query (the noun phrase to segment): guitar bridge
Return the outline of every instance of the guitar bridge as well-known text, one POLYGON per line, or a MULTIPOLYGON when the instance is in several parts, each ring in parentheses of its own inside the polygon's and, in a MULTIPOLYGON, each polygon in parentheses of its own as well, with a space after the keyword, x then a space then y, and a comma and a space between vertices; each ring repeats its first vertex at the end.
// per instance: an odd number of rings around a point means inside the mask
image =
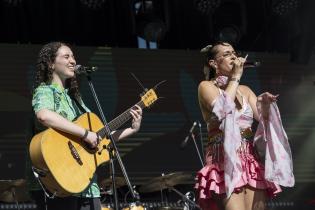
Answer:
POLYGON ((77 151, 73 145, 70 141, 68 141, 68 145, 70 150, 73 157, 79 164, 79 165, 83 165, 83 163, 77 151))

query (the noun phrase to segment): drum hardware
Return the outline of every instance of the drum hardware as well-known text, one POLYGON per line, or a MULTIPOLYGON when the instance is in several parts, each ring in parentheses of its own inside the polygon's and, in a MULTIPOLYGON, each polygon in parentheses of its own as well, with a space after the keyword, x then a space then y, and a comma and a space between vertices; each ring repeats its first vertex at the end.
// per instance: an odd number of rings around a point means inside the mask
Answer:
POLYGON ((144 193, 149 192, 153 192, 163 190, 174 186, 180 184, 184 184, 192 180, 193 180, 193 178, 192 174, 187 173, 183 172, 173 172, 175 173, 171 173, 164 175, 163 173, 162 176, 156 177, 150 180, 146 183, 142 185, 139 189, 140 192, 144 193))
MULTIPOLYGON (((190 210, 194 209, 195 205, 194 207, 195 203, 193 206, 191 203, 186 200, 182 200, 184 199, 180 200, 180 202, 182 202, 184 206, 184 210, 190 210)), ((189 192, 186 193, 185 196, 187 199, 192 201, 195 202, 195 195, 194 193, 189 191, 189 192)))
POLYGON ((170 186, 169 189, 176 193, 180 196, 181 196, 182 199, 185 204, 185 206, 184 210, 190 210, 196 208, 200 209, 201 210, 200 206, 199 205, 195 203, 194 194, 190 194, 190 192, 186 193, 185 195, 181 193, 181 192, 174 188, 175 187, 170 186))
MULTIPOLYGON (((112 180, 111 178, 107 178, 105 179, 104 179, 99 182, 99 186, 103 189, 105 190, 106 189, 111 189, 112 187, 112 180)), ((126 185, 126 182, 124 178, 122 177, 116 176, 115 179, 116 188, 119 188, 126 185)))
POLYGON ((166 195, 165 199, 166 197, 165 202, 164 202, 163 197, 163 190, 165 189, 169 189, 169 191, 172 191, 178 194, 182 198, 184 206, 186 206, 189 210, 195 207, 200 208, 194 201, 194 200, 195 199, 191 200, 191 194, 187 194, 185 195, 173 187, 179 184, 184 184, 188 182, 193 180, 193 178, 192 174, 187 173, 183 172, 173 172, 175 173, 166 174, 162 174, 162 176, 153 178, 139 188, 140 192, 144 193, 148 192, 161 191, 161 201, 167 205, 165 206, 159 210, 174 209, 168 205, 168 200, 166 195))
POLYGON ((131 203, 126 207, 121 210, 144 210, 148 209, 144 206, 143 206, 141 202, 133 202, 131 203))
MULTIPOLYGON (((159 202, 151 201, 152 202, 147 201, 145 202, 139 202, 133 203, 135 202, 129 203, 120 203, 120 209, 130 210, 128 209, 137 210, 135 209, 142 210, 142 209, 149 210, 183 210, 184 208, 184 203, 182 202, 168 202, 168 203, 157 201, 159 202)), ((113 203, 103 203, 102 206, 102 210, 112 210, 113 208, 113 203)))
POLYGON ((20 202, 30 201, 30 199, 27 192, 26 185, 26 181, 23 179, 18 179, 16 180, 0 180, 0 201, 5 202, 11 203, 15 203, 18 209, 20 209, 19 201, 20 202))

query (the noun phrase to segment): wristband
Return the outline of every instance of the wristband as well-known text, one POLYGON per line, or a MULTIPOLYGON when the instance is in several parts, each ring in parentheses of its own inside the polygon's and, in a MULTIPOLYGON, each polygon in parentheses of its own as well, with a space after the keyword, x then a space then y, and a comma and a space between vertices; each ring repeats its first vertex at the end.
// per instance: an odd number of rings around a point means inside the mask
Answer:
POLYGON ((84 134, 81 138, 82 140, 86 139, 87 135, 88 137, 88 132, 90 132, 86 129, 85 128, 85 133, 84 134))
POLYGON ((240 79, 238 78, 233 77, 233 78, 230 79, 230 81, 234 81, 238 83, 240 83, 240 79))

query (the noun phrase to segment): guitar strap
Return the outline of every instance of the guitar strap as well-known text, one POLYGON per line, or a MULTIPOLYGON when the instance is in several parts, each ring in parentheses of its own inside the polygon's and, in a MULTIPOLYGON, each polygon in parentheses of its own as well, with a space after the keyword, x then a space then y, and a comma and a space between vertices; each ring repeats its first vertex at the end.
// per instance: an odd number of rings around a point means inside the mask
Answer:
POLYGON ((81 114, 86 113, 87 112, 81 104, 82 103, 78 103, 80 102, 74 97, 72 98, 71 96, 72 100, 76 103, 74 103, 74 107, 79 110, 80 110, 81 114))

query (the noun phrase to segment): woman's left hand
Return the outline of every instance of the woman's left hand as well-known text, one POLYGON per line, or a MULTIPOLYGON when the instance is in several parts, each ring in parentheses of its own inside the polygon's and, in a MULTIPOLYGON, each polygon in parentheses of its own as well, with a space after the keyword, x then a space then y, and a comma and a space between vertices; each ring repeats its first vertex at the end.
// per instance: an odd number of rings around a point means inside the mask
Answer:
POLYGON ((257 101, 261 103, 257 105, 261 107, 262 116, 264 120, 269 120, 269 112, 270 104, 277 101, 278 94, 276 95, 274 95, 268 92, 265 92, 257 97, 257 101))
POLYGON ((277 98, 279 95, 280 94, 274 95, 268 92, 266 92, 257 97, 258 101, 259 101, 264 105, 270 105, 272 103, 277 101, 277 98))
POLYGON ((130 109, 130 114, 131 114, 133 118, 132 120, 132 124, 131 128, 136 132, 140 129, 142 117, 142 110, 140 106, 136 105, 130 109))

